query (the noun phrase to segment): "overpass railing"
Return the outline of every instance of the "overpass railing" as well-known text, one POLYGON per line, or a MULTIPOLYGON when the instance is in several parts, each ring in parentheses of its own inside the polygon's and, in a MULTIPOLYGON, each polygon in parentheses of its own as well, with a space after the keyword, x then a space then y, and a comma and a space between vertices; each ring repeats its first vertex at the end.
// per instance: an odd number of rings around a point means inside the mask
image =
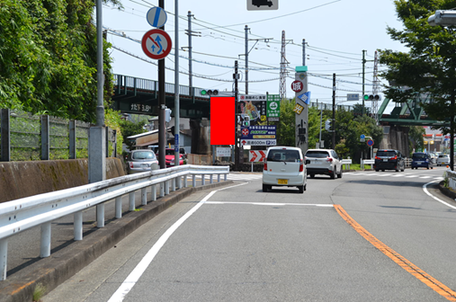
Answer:
POLYGON ((128 194, 129 211, 135 211, 135 192, 140 191, 141 205, 147 205, 147 190, 150 189, 152 201, 157 200, 157 193, 161 197, 169 194, 170 190, 180 189, 183 180, 184 187, 187 187, 187 177, 192 175, 192 186, 196 188, 196 175, 202 175, 202 185, 205 185, 205 175, 210 175, 210 183, 213 183, 213 176, 216 175, 219 183, 222 174, 226 182, 229 171, 229 166, 208 166, 184 165, 171 168, 129 175, 77 187, 14 200, 0 204, 0 280, 6 280, 7 267, 8 238, 36 226, 41 226, 40 257, 49 257, 51 252, 51 222, 70 214, 74 214, 74 240, 83 240, 83 211, 91 207, 97 206, 97 227, 104 227, 105 203, 109 201, 115 200, 115 218, 119 220, 122 216, 122 197, 128 194))

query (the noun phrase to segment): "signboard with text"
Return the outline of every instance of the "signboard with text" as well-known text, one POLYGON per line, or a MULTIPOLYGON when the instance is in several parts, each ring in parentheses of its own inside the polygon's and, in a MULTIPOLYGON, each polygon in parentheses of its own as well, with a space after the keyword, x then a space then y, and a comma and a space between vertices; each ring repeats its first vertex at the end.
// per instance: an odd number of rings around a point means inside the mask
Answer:
POLYGON ((239 99, 240 105, 240 109, 241 115, 245 116, 249 116, 250 120, 250 125, 256 125, 261 122, 265 122, 267 113, 266 102, 266 95, 240 95, 239 99))
POLYGON ((267 97, 267 120, 270 121, 279 121, 280 119, 280 102, 281 100, 280 95, 273 95, 269 94, 267 97))

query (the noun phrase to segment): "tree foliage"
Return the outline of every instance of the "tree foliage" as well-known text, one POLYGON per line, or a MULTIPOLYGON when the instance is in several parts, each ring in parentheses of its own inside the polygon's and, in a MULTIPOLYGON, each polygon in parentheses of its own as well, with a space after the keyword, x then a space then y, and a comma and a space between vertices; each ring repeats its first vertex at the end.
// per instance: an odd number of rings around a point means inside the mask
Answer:
POLYGON ((406 102, 410 100, 417 100, 431 118, 438 120, 449 119, 453 114, 450 107, 451 98, 455 96, 456 68, 456 35, 455 27, 430 26, 426 20, 439 9, 453 9, 456 1, 442 0, 425 1, 419 0, 395 0, 397 16, 403 22, 405 29, 399 30, 388 27, 387 31, 392 39, 405 44, 409 49, 408 53, 385 49, 380 51, 380 63, 388 65, 388 69, 380 75, 391 83, 385 93, 386 97, 396 102, 406 102))
MULTIPOLYGON (((36 114, 45 114, 91 122, 95 120, 97 82, 96 29, 93 23, 92 16, 95 2, 86 0, 30 0, 26 1, 8 0, 0 0, 0 108, 20 109, 36 114)), ((104 42, 105 101, 109 101, 112 94, 111 67, 111 60, 107 51, 109 44, 104 42)), ((120 4, 117 0, 109 2, 120 4)))

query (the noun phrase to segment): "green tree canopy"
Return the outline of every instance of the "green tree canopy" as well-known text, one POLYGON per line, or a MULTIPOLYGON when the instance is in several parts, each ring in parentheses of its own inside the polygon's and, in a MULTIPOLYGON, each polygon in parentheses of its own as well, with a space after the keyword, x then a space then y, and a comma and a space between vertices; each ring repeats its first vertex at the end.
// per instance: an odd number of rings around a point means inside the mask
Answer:
MULTIPOLYGON (((395 0, 397 16, 403 22, 405 29, 399 30, 388 27, 387 30, 392 39, 405 44, 409 49, 408 53, 385 49, 380 51, 380 63, 388 66, 387 70, 380 75, 391 82, 385 93, 386 97, 396 102, 406 102, 410 100, 417 100, 431 118, 438 120, 449 120, 454 114, 450 105, 455 96, 456 69, 456 36, 455 27, 430 26, 426 20, 439 9, 453 9, 456 1, 444 0, 423 1, 419 0, 395 0)), ((445 133, 448 129, 443 128, 445 133)))
MULTIPOLYGON (((0 108, 19 109, 33 113, 46 114, 92 122, 95 118, 97 84, 96 77, 97 72, 96 51, 96 30, 92 18, 94 7, 94 1, 82 0, 30 0, 26 1, 8 0, 0 0, 0 108)), ((112 86, 110 66, 111 60, 107 51, 109 44, 105 42, 104 49, 105 91, 105 100, 109 100, 112 93, 112 86)), ((118 0, 108 1, 118 5, 118 0)))

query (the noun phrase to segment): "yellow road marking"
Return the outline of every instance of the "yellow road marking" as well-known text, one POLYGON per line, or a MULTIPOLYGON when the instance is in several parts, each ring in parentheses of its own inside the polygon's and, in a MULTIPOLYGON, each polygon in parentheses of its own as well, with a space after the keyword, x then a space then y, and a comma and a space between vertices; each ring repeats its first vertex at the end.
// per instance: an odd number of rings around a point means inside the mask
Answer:
POLYGON ((452 290, 425 272, 389 247, 383 243, 365 229, 359 224, 339 205, 334 205, 334 207, 343 219, 357 231, 362 236, 374 246, 382 252, 400 266, 415 277, 445 298, 450 301, 456 301, 456 292, 452 290))

